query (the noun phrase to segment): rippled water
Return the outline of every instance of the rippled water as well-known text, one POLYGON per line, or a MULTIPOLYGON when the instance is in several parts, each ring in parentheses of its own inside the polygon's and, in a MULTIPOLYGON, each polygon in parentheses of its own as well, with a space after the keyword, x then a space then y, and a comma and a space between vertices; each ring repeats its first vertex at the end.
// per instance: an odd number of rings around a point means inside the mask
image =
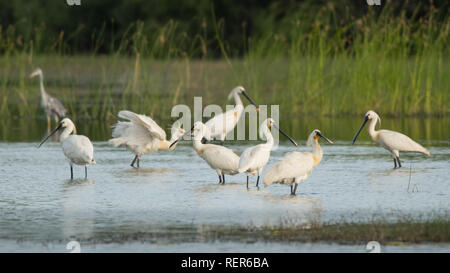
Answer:
MULTIPOLYGON (((175 251, 176 245, 201 234, 202 229, 212 226, 258 226, 301 223, 316 220, 325 222, 339 221, 342 217, 363 220, 375 213, 390 215, 414 215, 421 216, 448 209, 450 204, 450 184, 449 173, 450 146, 447 140, 428 141, 426 145, 432 154, 429 158, 416 154, 400 154, 404 168, 394 170, 392 160, 387 151, 372 143, 362 141, 352 146, 350 142, 337 140, 334 145, 323 144, 324 154, 323 161, 306 181, 299 185, 296 197, 289 196, 289 187, 284 185, 273 185, 267 188, 256 189, 252 178, 251 190, 246 190, 245 175, 227 176, 226 185, 219 185, 215 173, 192 149, 190 142, 185 141, 173 151, 144 156, 141 161, 141 169, 133 169, 129 165, 134 156, 124 149, 113 148, 105 142, 94 142, 96 165, 88 167, 88 180, 84 179, 84 168, 78 166, 74 168, 75 180, 71 181, 69 169, 59 143, 50 142, 37 150, 37 142, 0 142, 0 238, 12 250, 26 250, 26 245, 33 244, 35 251, 59 251, 46 248, 43 244, 62 243, 70 239, 87 240, 100 244, 96 250, 109 250, 108 243, 115 243, 139 241, 139 233, 153 233, 152 241, 167 251, 175 251)), ((295 149, 305 151, 310 149, 302 144, 298 149, 284 142, 272 154, 268 167, 287 152, 295 149)), ((225 144, 239 153, 254 142, 240 145, 225 144)), ((282 244, 273 244, 272 251, 288 251, 289 247, 282 244)), ((146 250, 141 246, 136 249, 152 252, 151 246, 146 250)), ((238 249, 251 251, 251 246, 238 249)), ((200 249, 209 249, 207 242, 200 249)), ((133 251, 131 246, 122 250, 133 251)))
MULTIPOLYGON (((388 128, 398 128, 426 146, 432 154, 429 158, 416 154, 401 154, 403 169, 392 170, 393 162, 387 151, 368 141, 367 133, 362 134, 356 146, 348 141, 361 123, 360 119, 292 121, 300 126, 293 128, 284 128, 297 139, 311 129, 307 125, 313 123, 335 141, 335 145, 323 144, 324 159, 309 178, 299 186, 296 197, 289 196, 289 187, 283 185, 255 188, 253 177, 250 191, 245 188, 245 175, 228 176, 226 185, 218 185, 217 176, 193 150, 189 142, 185 141, 173 151, 143 156, 140 170, 129 167, 133 155, 124 149, 111 147, 105 142, 110 134, 110 126, 80 122, 79 133, 88 135, 94 141, 96 165, 88 167, 89 179, 85 180, 83 167, 75 167, 75 180, 69 180, 69 167, 58 142, 50 142, 37 150, 37 143, 45 133, 41 120, 1 123, 0 134, 4 142, 0 142, 0 251, 64 251, 65 242, 74 239, 81 241, 86 251, 178 251, 192 247, 200 251, 254 251, 256 243, 242 245, 236 242, 209 243, 208 230, 215 227, 253 227, 277 225, 294 225, 311 221, 331 222, 346 219, 364 221, 378 213, 392 219, 404 215, 421 217, 448 210, 450 204, 449 191, 450 144, 446 119, 428 120, 406 119, 399 123, 389 119, 382 124, 388 128), (151 242, 152 246, 145 244, 139 241, 151 242)), ((360 251, 360 248, 334 248, 326 244, 290 244, 266 242, 262 248, 274 251, 360 251)), ((294 150, 309 151, 300 140, 300 148, 295 148, 287 142, 273 151, 268 167, 285 153, 294 150)), ((399 247, 391 251, 441 251, 443 246, 431 245, 406 248, 399 247)), ((227 146, 239 153, 256 142, 226 142, 227 146)))
MULTIPOLYGON (((79 251, 85 253, 94 253, 98 252, 111 253, 123 252, 138 253, 206 253, 210 252, 215 253, 234 253, 238 252, 245 253, 326 253, 367 253, 366 244, 354 245, 344 245, 324 243, 290 243, 268 242, 256 242, 251 244, 247 243, 233 242, 207 243, 202 242, 190 243, 180 243, 158 244, 135 242, 125 244, 121 243, 81 244, 79 251)), ((0 240, 0 252, 46 252, 51 253, 70 252, 65 243, 40 243, 20 242, 0 240)), ((380 245, 380 253, 449 253, 450 247, 448 244, 424 244, 420 245, 380 245)))

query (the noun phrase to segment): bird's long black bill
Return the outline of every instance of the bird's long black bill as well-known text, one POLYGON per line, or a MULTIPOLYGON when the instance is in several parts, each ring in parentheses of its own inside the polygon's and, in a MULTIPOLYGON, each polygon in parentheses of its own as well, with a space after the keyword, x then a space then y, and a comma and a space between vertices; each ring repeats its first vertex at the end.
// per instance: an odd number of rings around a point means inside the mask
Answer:
POLYGON ((321 134, 319 134, 319 136, 325 139, 328 143, 333 144, 335 143, 323 135, 321 134))
POLYGON ((289 136, 277 126, 275 125, 273 125, 278 131, 286 137, 296 146, 298 146, 298 144, 289 136))
POLYGON ((367 123, 368 119, 367 116, 359 129, 352 140, 352 144, 354 144, 358 136, 365 125, 367 123))
POLYGON ((38 147, 39 148, 53 135, 60 129, 62 128, 62 124, 58 124, 60 125, 52 131, 49 135, 42 140, 38 147))
POLYGON ((259 111, 259 107, 248 95, 244 90, 242 93, 250 103, 256 107, 257 111, 259 111))
POLYGON ((194 126, 192 126, 192 128, 187 132, 180 137, 170 144, 169 149, 174 145, 180 141, 181 139, 190 134, 191 134, 191 133, 194 128, 194 126))

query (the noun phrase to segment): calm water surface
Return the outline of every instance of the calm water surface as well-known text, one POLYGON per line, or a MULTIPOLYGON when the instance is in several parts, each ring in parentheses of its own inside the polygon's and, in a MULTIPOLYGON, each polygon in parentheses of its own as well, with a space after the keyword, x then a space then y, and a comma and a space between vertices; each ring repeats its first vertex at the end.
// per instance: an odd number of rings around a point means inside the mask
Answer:
MULTIPOLYGON (((354 120, 356 129, 338 133, 331 129, 320 128, 324 134, 336 141, 335 145, 322 144, 324 151, 323 161, 306 181, 299 185, 296 197, 289 196, 289 187, 284 185, 255 188, 253 177, 250 191, 245 188, 245 175, 227 176, 226 185, 218 185, 217 176, 193 150, 189 142, 185 141, 173 151, 143 156, 139 170, 129 167, 133 155, 124 149, 111 147, 106 142, 108 130, 98 133, 94 144, 96 164, 88 168, 89 179, 85 180, 83 167, 74 167, 75 180, 69 181, 69 166, 57 142, 49 142, 37 150, 37 145, 46 130, 38 129, 44 133, 32 135, 25 143, 18 135, 17 142, 8 137, 0 145, 0 251, 65 251, 64 244, 73 238, 85 243, 85 251, 188 251, 193 248, 197 251, 280 251, 303 252, 339 251, 356 252, 365 251, 364 246, 339 246, 327 244, 288 244, 271 242, 246 244, 235 242, 210 243, 202 240, 201 233, 209 227, 222 226, 260 226, 307 223, 312 220, 326 222, 338 221, 343 218, 364 221, 374 214, 382 214, 393 219, 399 215, 426 216, 448 210, 450 203, 450 146, 444 132, 429 133, 437 138, 417 137, 432 153, 429 158, 416 154, 401 154, 404 169, 393 170, 393 162, 387 151, 368 141, 367 133, 352 147, 350 140, 361 121, 354 120), (150 244, 140 243, 140 234, 151 233, 150 244)), ((302 139, 306 137, 309 132, 295 134, 300 141, 299 149, 284 142, 273 152, 268 167, 286 153, 293 150, 309 151, 302 139)), ((449 252, 449 245, 421 245, 387 248, 386 252, 407 251, 424 251, 449 252)), ((231 143, 225 144, 238 153, 257 142, 231 143)), ((2 127, 2 135, 20 131, 20 127, 2 127)), ((81 126, 79 134, 85 134, 81 126)))

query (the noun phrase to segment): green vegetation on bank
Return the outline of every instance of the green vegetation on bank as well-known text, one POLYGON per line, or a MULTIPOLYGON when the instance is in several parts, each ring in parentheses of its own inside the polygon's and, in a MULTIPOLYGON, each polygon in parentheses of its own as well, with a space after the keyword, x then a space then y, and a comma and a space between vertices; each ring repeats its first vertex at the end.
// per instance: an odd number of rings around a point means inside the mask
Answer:
POLYGON ((358 8, 346 1, 316 3, 304 1, 291 6, 278 2, 264 6, 259 11, 251 10, 252 21, 240 23, 241 29, 229 28, 237 23, 226 16, 220 16, 221 2, 201 1, 189 27, 172 18, 155 23, 151 20, 135 21, 113 35, 108 25, 90 30, 89 35, 84 31, 62 32, 56 35, 48 25, 29 25, 33 18, 2 27, 0 33, 0 110, 1 116, 30 117, 40 116, 38 82, 26 77, 38 65, 44 70, 46 91, 62 100, 72 117, 111 120, 121 108, 166 118, 174 104, 192 105, 193 96, 202 96, 204 105, 212 103, 224 106, 229 91, 238 84, 245 86, 259 104, 280 104, 282 115, 315 116, 359 116, 371 108, 385 116, 447 116, 449 112, 450 67, 448 62, 450 19, 445 4, 436 5, 420 2, 416 6, 394 4, 388 1, 384 6, 358 8))
MULTIPOLYGON (((125 243, 131 241, 149 242, 156 243, 160 240, 175 243, 198 242, 200 237, 202 242, 212 242, 219 241, 252 243, 259 242, 310 242, 315 243, 320 242, 341 244, 345 245, 360 244, 364 245, 371 241, 376 241, 383 245, 401 245, 435 243, 450 244, 450 223, 447 216, 440 216, 435 218, 425 220, 418 217, 407 217, 391 220, 379 218, 366 221, 353 221, 343 220, 339 222, 331 223, 311 222, 295 224, 280 223, 279 225, 249 226, 209 226, 211 225, 176 227, 149 227, 144 229, 123 231, 119 229, 105 233, 101 232, 95 233, 89 238, 81 238, 90 243, 104 243, 105 241, 117 243, 125 243)), ((296 222, 295 218, 289 220, 296 222)))

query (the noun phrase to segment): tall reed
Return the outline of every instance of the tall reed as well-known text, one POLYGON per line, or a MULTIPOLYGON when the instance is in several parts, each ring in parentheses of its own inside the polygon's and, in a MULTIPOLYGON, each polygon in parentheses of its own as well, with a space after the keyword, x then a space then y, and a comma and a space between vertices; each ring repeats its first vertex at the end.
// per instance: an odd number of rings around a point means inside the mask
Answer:
MULTIPOLYGON (((61 33, 50 48, 42 47, 45 36, 45 25, 34 28, 31 40, 23 41, 16 33, 13 25, 0 30, 0 66, 0 114, 4 117, 38 117, 44 115, 39 106, 39 86, 36 79, 27 79, 28 74, 38 65, 44 70, 46 90, 63 101, 72 117, 113 120, 118 110, 127 109, 167 119, 173 104, 185 104, 193 106, 193 96, 202 96, 204 104, 216 103, 224 106, 228 92, 237 85, 244 85, 259 104, 279 104, 283 116, 359 116, 370 108, 386 116, 447 116, 449 112, 450 67, 448 62, 450 19, 448 15, 437 20, 437 11, 431 9, 428 15, 416 19, 415 15, 408 17, 404 14, 392 17, 392 10, 386 7, 380 15, 370 10, 359 19, 340 21, 336 7, 329 3, 322 8, 311 23, 305 18, 310 17, 307 7, 301 8, 278 22, 274 16, 267 16, 265 32, 243 37, 245 46, 243 57, 234 55, 224 34, 225 20, 212 16, 216 35, 210 38, 201 27, 197 35, 189 36, 172 19, 154 31, 154 27, 139 21, 131 25, 118 42, 110 45, 116 52, 108 56, 98 54, 95 50, 90 55, 70 55, 70 40, 76 38, 76 33, 69 35, 61 33), (215 59, 208 56, 208 47, 213 41, 219 45, 223 58, 215 59)), ((105 31, 101 28, 93 34, 93 43, 97 49, 104 41, 105 31)))

